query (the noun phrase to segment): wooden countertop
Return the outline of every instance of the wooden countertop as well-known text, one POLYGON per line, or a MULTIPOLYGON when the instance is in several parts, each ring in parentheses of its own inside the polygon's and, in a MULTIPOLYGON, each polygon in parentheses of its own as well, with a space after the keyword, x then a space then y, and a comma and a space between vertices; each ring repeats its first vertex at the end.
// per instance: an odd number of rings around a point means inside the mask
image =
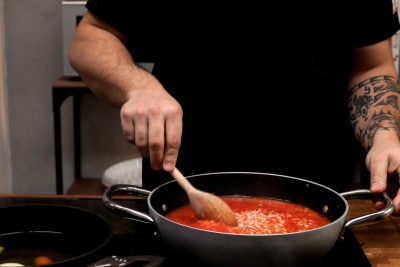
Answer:
MULTIPOLYGON (((400 267, 400 217, 391 216, 391 217, 381 220, 357 225, 351 228, 352 231, 359 242, 365 254, 373 267, 400 267)), ((348 218, 374 212, 375 210, 370 199, 348 199, 349 211, 348 218)), ((55 195, 51 194, 47 195, 17 194, 0 194, 0 197, 23 197, 27 198, 32 197, 47 198, 69 198, 74 197, 78 198, 101 199, 102 195, 55 195)))
MULTIPOLYGON (((359 242, 367 257, 371 263, 372 267, 400 267, 400 217, 391 216, 391 217, 379 221, 356 225, 351 229, 359 242)), ((376 211, 369 199, 350 199, 348 201, 350 209, 349 211, 348 218, 374 212, 376 211)))
POLYGON ((87 85, 82 80, 79 76, 63 76, 54 81, 53 86, 55 88, 69 88, 73 87, 76 88, 87 89, 87 85))

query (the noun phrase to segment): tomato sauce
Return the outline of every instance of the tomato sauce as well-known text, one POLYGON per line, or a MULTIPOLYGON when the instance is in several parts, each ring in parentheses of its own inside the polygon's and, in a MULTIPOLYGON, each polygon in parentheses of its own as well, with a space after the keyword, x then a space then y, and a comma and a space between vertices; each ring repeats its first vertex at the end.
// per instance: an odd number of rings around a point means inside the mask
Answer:
POLYGON ((198 220, 193 211, 191 205, 185 205, 166 214, 166 217, 178 223, 196 228, 220 232, 240 234, 280 234, 296 232, 317 228, 330 223, 329 219, 317 212, 307 207, 291 202, 273 199, 252 197, 221 197, 231 208, 235 212, 238 223, 238 226, 229 226, 219 222, 208 220, 198 220))

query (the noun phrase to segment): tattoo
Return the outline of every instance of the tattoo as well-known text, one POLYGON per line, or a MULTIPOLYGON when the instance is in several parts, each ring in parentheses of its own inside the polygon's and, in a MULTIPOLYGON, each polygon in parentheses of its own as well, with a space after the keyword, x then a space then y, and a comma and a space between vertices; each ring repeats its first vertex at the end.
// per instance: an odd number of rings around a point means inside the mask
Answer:
POLYGON ((363 81, 351 88, 348 103, 350 114, 350 121, 355 131, 356 136, 364 148, 368 150, 371 146, 374 135, 379 130, 387 131, 391 130, 395 130, 400 139, 399 129, 400 129, 399 117, 400 113, 399 108, 400 83, 397 77, 387 76, 377 76, 363 81))

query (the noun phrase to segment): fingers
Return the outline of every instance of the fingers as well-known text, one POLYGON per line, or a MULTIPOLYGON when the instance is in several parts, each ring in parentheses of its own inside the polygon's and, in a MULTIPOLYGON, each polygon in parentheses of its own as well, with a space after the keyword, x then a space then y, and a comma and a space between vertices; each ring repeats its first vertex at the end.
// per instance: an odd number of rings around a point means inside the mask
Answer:
POLYGON ((146 105, 144 109, 140 109, 139 105, 126 102, 121 108, 120 116, 123 133, 128 142, 135 144, 142 156, 150 158, 151 166, 154 170, 158 170, 163 169, 169 172, 175 167, 180 146, 182 133, 182 110, 180 106, 177 102, 173 102, 167 105, 146 105))
MULTIPOLYGON (((370 168, 370 177, 371 181, 370 184, 370 188, 371 192, 377 194, 386 191, 390 196, 392 198, 395 209, 394 215, 400 216, 400 191, 399 187, 400 167, 395 171, 392 170, 396 168, 391 168, 389 163, 385 160, 380 161, 375 161, 374 164, 369 164, 370 168)), ((375 200, 375 206, 377 209, 381 209, 385 207, 385 203, 381 200, 375 200)))
MULTIPOLYGON (((371 157, 367 157, 367 166, 369 166, 370 170, 370 187, 371 193, 376 194, 383 192, 386 190, 387 186, 386 181, 387 183, 387 166, 388 168, 386 161, 381 161, 377 160, 373 162, 371 162, 371 157)), ((378 210, 383 209, 385 205, 384 201, 379 198, 377 198, 373 200, 374 202, 375 208, 380 209, 378 210)))
POLYGON ((166 126, 166 144, 164 157, 163 164, 163 169, 168 172, 171 172, 175 167, 178 155, 181 142, 182 132, 182 119, 183 115, 181 109, 177 109, 170 112, 169 115, 172 118, 167 118, 165 126, 166 126))
POLYGON ((399 182, 400 176, 400 166, 399 168, 398 166, 396 175, 393 176, 389 178, 387 178, 391 180, 387 182, 391 184, 388 185, 389 189, 390 187, 389 191, 391 191, 394 196, 393 198, 393 202, 395 206, 395 215, 400 216, 400 180, 399 182))
POLYGON ((120 116, 121 122, 121 126, 123 134, 128 142, 135 144, 135 126, 129 115, 131 113, 128 108, 127 105, 128 104, 126 104, 121 107, 120 116))
POLYGON ((151 166, 154 170, 160 170, 162 167, 162 163, 164 156, 165 138, 165 134, 164 119, 157 113, 155 113, 150 116, 148 124, 148 148, 151 166))
POLYGON ((386 161, 378 161, 373 164, 369 164, 370 168, 370 189, 372 193, 379 193, 383 192, 386 188, 387 174, 387 166, 386 161))
POLYGON ((393 198, 393 202, 395 206, 395 215, 400 216, 400 188, 397 192, 396 196, 393 198))
POLYGON ((139 151, 143 157, 149 157, 148 132, 148 121, 146 113, 137 108, 136 109, 132 108, 131 102, 126 102, 121 108, 120 114, 122 131, 127 141, 136 146, 139 151))

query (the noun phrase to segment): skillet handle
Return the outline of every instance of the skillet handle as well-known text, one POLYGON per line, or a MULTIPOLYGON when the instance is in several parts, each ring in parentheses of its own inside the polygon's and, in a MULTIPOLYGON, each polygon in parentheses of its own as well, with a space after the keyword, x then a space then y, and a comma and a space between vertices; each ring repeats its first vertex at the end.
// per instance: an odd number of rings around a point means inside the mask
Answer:
POLYGON ((108 209, 115 214, 131 219, 146 223, 155 223, 152 217, 145 213, 131 209, 127 207, 121 205, 112 200, 113 195, 118 192, 124 192, 131 195, 142 196, 146 197, 152 192, 147 190, 140 187, 127 184, 116 184, 107 188, 104 193, 102 198, 103 202, 108 209))
POLYGON ((358 224, 370 221, 376 220, 380 220, 388 217, 392 215, 395 209, 394 205, 391 199, 386 192, 378 195, 372 194, 369 189, 359 189, 341 193, 340 195, 347 199, 354 198, 370 198, 378 196, 382 197, 386 204, 385 208, 379 211, 373 213, 360 216, 350 219, 345 223, 345 228, 351 227, 358 224))

